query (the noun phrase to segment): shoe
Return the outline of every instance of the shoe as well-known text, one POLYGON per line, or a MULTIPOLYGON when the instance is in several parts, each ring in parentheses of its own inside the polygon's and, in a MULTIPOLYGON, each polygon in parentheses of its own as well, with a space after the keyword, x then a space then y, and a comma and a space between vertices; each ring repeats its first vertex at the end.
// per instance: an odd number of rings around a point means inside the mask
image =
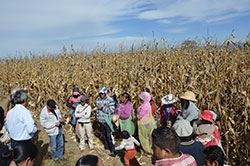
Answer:
POLYGON ((80 149, 81 152, 84 152, 86 150, 84 149, 80 149))
POLYGON ((116 153, 114 152, 112 153, 110 153, 109 156, 114 157, 116 156, 116 153))
POLYGON ((60 161, 65 162, 67 161, 67 159, 63 157, 64 158, 60 159, 60 161))
POLYGON ((60 164, 61 162, 59 160, 58 158, 58 160, 54 160, 54 161, 56 164, 60 164))

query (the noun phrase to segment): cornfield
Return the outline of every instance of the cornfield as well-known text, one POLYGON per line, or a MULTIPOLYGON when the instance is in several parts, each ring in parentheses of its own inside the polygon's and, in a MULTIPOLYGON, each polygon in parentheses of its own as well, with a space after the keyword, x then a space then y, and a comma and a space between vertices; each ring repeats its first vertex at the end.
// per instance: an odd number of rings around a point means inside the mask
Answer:
POLYGON ((72 92, 73 87, 79 87, 80 91, 88 96, 90 105, 94 108, 98 90, 101 86, 113 87, 115 93, 118 95, 126 91, 131 94, 134 105, 136 109, 140 101, 138 96, 142 91, 149 90, 158 109, 160 108, 162 97, 170 93, 178 97, 187 90, 193 91, 196 95, 198 100, 197 105, 200 110, 209 109, 215 111, 222 119, 217 123, 221 135, 222 143, 226 153, 227 163, 234 165, 245 165, 250 162, 250 133, 249 115, 250 103, 250 46, 230 48, 224 46, 212 45, 189 47, 175 47, 177 48, 160 47, 156 44, 149 45, 144 44, 139 48, 132 47, 127 50, 123 49, 116 51, 97 50, 96 52, 86 54, 75 51, 72 46, 71 52, 65 49, 58 55, 29 56, 4 59, 0 61, 1 71, 0 90, 7 94, 15 87, 20 87, 28 91, 30 103, 29 108, 32 112, 34 117, 38 119, 40 111, 48 99, 53 98, 63 113, 67 120, 69 116, 68 108, 66 106, 66 101, 68 97, 72 92))

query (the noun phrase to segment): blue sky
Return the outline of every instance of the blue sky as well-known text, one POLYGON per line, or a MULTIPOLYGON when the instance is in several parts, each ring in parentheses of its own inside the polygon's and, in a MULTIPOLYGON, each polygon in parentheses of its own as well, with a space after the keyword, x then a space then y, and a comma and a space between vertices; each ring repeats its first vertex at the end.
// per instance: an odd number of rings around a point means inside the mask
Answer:
POLYGON ((96 48, 119 48, 121 45, 125 47, 132 45, 132 43, 139 43, 143 40, 148 41, 155 39, 165 38, 168 42, 180 42, 184 40, 202 39, 208 35, 220 41, 227 39, 234 29, 235 40, 244 42, 250 31, 250 0, 163 0, 75 0, 71 1, 67 0, 45 0, 41 1, 27 0, 20 1, 16 0, 0 0, 0 57, 14 56, 31 51, 38 54, 45 52, 50 53, 56 53, 61 51, 63 46, 69 47, 72 43, 76 50, 89 51, 96 48))

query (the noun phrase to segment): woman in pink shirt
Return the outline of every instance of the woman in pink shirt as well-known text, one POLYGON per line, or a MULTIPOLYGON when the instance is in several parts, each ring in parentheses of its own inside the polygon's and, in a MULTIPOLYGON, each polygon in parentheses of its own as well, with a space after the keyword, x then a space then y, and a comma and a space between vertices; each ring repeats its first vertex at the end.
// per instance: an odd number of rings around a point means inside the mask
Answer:
POLYGON ((133 115, 134 117, 133 105, 132 107, 131 99, 130 95, 126 92, 122 94, 121 99, 117 106, 115 110, 115 115, 116 113, 119 117, 119 127, 121 131, 128 131, 130 135, 133 135, 135 131, 135 125, 133 121, 132 120, 133 115))
POLYGON ((151 146, 152 148, 152 138, 151 136, 152 132, 156 127, 155 121, 154 120, 152 116, 151 109, 150 101, 151 97, 149 93, 147 92, 142 92, 139 96, 142 102, 142 103, 138 108, 137 110, 137 114, 136 119, 137 117, 138 131, 139 139, 141 143, 142 147, 146 153, 152 154, 153 152, 151 146))

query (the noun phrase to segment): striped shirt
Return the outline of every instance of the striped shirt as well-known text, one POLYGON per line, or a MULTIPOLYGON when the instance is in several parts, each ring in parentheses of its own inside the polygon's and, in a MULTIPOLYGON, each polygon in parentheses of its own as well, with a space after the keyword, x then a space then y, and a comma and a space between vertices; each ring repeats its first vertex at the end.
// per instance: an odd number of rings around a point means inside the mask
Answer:
POLYGON ((181 156, 177 158, 169 158, 158 160, 156 161, 155 166, 197 166, 195 159, 190 155, 188 154, 182 154, 181 152, 181 156))

